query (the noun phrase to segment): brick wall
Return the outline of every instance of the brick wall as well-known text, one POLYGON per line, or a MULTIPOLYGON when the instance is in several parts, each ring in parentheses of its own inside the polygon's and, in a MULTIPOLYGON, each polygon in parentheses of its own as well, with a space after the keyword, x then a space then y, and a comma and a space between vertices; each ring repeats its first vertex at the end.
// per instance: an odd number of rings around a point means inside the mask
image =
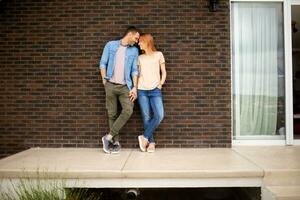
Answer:
MULTIPOLYGON (((208 0, 189 0, 143 1, 128 0, 124 1, 88 0, 1 0, 0 6, 0 158, 31 147, 100 147, 99 137, 107 132, 107 114, 105 108, 105 92, 100 79, 98 63, 105 43, 120 36, 128 25, 134 25, 146 32, 153 33, 158 49, 164 53, 166 61, 167 75, 166 85, 163 89, 165 108, 165 118, 155 135, 158 147, 231 147, 231 102, 229 1, 220 0, 219 12, 208 12, 208 0)), ((136 102, 133 116, 121 132, 121 144, 125 147, 137 147, 137 137, 142 131, 140 112, 136 102)))

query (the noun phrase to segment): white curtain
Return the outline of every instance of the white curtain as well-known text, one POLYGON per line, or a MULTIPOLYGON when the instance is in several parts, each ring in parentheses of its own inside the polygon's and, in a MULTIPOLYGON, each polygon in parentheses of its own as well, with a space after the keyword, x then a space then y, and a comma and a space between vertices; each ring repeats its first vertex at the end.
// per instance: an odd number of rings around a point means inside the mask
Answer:
POLYGON ((235 135, 276 135, 278 90, 278 40, 282 25, 279 24, 281 4, 279 3, 233 3, 232 11, 233 33, 233 58, 234 116, 234 127, 235 135))

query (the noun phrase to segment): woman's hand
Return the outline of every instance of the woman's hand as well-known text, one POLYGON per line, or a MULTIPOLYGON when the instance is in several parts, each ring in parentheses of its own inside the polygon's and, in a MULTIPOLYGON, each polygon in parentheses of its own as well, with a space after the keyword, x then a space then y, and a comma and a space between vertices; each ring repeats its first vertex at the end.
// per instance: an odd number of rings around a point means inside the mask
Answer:
POLYGON ((131 89, 129 93, 130 101, 134 102, 137 98, 137 88, 135 87, 133 87, 132 90, 131 89))

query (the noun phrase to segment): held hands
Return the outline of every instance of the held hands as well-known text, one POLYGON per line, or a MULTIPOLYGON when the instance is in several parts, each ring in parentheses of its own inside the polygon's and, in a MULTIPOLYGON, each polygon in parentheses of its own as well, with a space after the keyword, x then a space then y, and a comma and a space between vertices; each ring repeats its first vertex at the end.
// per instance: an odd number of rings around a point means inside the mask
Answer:
POLYGON ((107 81, 106 79, 102 79, 102 80, 104 87, 107 81))
POLYGON ((131 89, 129 93, 130 101, 134 102, 137 98, 137 88, 135 87, 133 87, 132 90, 131 89))

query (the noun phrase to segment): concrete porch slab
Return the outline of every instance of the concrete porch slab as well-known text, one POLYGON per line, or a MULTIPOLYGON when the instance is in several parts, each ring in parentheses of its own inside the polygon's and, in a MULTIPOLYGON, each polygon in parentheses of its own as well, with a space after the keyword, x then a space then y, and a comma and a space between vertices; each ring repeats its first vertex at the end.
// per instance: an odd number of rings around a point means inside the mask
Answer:
POLYGON ((114 155, 103 154, 102 149, 76 148, 33 148, 0 160, 0 178, 67 178, 118 178, 123 177, 122 173, 122 169, 131 152, 131 150, 124 149, 120 154, 114 155))
POLYGON ((265 171, 283 171, 287 170, 289 171, 300 170, 300 146, 238 146, 231 148, 235 151, 252 162, 254 163, 265 171))
POLYGON ((46 183, 55 182, 63 179, 64 187, 116 188, 161 188, 204 187, 262 187, 263 200, 269 200, 275 194, 275 199, 291 199, 298 198, 300 194, 294 195, 299 191, 300 181, 300 147, 296 146, 237 146, 230 149, 210 148, 212 149, 159 149, 154 153, 145 153, 141 152, 137 149, 122 149, 121 153, 117 155, 104 154, 101 149, 59 148, 33 148, 0 160, 0 191, 9 189, 12 185, 16 185, 22 178, 30 178, 30 180, 37 181, 41 180, 46 183))
POLYGON ((300 146, 267 146, 269 147, 263 146, 242 146, 232 148, 235 151, 258 166, 258 167, 263 169, 264 173, 264 180, 263 178, 264 185, 273 186, 283 186, 300 185, 300 146))
POLYGON ((138 150, 123 149, 120 154, 105 154, 99 149, 51 148, 34 148, 0 160, 0 177, 5 178, 29 177, 36 178, 37 176, 42 177, 49 178, 58 176, 62 178, 230 178, 237 177, 241 178, 250 177, 263 177, 263 171, 257 166, 230 149, 159 149, 154 153, 145 153, 138 150))
POLYGON ((40 179, 44 180, 55 179, 65 179, 69 187, 101 187, 105 188, 112 187, 116 188, 131 187, 236 187, 240 186, 259 187, 263 176, 263 170, 231 149, 159 149, 154 153, 145 153, 135 149, 123 149, 121 153, 117 155, 104 154, 101 149, 59 148, 34 148, 0 160, 0 179, 6 184, 12 180, 16 182, 21 178, 40 179))
POLYGON ((133 150, 127 162, 122 171, 127 178, 229 178, 262 177, 264 172, 257 166, 230 149, 223 149, 219 148, 209 149, 173 149, 159 149, 154 153, 142 153, 137 150, 133 150))
POLYGON ((299 200, 300 198, 300 186, 271 186, 269 187, 263 188, 262 199, 265 200, 299 200))

